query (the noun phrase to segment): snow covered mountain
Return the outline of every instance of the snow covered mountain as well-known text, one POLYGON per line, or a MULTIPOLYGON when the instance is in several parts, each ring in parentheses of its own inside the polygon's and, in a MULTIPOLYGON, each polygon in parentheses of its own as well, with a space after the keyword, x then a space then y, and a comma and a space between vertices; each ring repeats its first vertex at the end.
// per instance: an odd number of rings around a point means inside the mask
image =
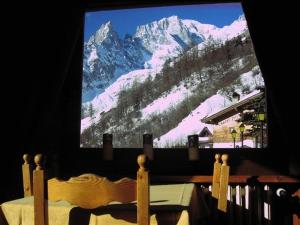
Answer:
POLYGON ((142 47, 138 40, 128 36, 123 40, 120 39, 118 35, 113 29, 111 22, 107 22, 106 24, 101 25, 100 29, 95 34, 91 36, 88 42, 84 44, 83 71, 83 96, 82 98, 83 102, 89 101, 102 92, 121 75, 136 69, 143 68, 144 61, 149 57, 149 53, 142 47))
POLYGON ((167 59, 174 58, 188 49, 209 39, 224 41, 234 37, 243 32, 246 28, 246 22, 244 17, 242 16, 230 25, 222 28, 192 20, 182 20, 176 16, 171 16, 145 25, 137 26, 136 33, 132 36, 126 35, 124 39, 120 38, 113 28, 113 24, 109 22, 102 24, 95 34, 91 36, 88 42, 84 44, 83 75, 83 79, 82 100, 84 103, 90 101, 102 92, 122 75, 134 70, 141 69, 155 69, 158 71, 163 65, 167 59))

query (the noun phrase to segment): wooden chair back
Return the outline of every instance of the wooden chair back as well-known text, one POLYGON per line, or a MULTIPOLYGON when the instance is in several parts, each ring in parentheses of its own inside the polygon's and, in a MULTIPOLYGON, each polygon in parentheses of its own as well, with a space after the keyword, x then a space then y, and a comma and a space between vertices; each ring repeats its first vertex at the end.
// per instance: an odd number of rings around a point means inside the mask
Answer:
POLYGON ((48 200, 54 201, 65 200, 84 209, 91 209, 107 205, 114 200, 123 203, 129 203, 136 200, 137 202, 137 225, 149 225, 149 174, 146 166, 147 162, 147 157, 144 155, 140 155, 137 160, 139 165, 139 167, 136 180, 127 178, 123 178, 117 181, 113 182, 104 177, 102 177, 92 174, 84 174, 80 176, 71 178, 67 181, 60 180, 56 178, 51 179, 47 181, 47 186, 46 188, 44 171, 41 165, 42 163, 42 155, 41 154, 35 156, 34 160, 36 164, 36 168, 33 172, 34 213, 35 225, 43 225, 47 224, 46 217, 45 218, 47 208, 45 198, 46 194, 45 190, 47 188, 48 200))
POLYGON ((213 171, 212 188, 212 197, 216 199, 217 199, 217 208, 222 211, 225 212, 227 211, 227 197, 229 178, 230 168, 228 165, 228 155, 224 153, 221 157, 220 154, 215 154, 215 159, 213 171), (222 159, 222 163, 221 165, 220 158, 222 159))

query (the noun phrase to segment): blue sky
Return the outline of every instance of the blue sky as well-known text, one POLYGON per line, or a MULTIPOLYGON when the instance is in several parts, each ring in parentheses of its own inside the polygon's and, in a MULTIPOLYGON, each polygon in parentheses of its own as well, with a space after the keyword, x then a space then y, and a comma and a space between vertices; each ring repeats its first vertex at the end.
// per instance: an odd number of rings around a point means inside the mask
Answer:
POLYGON ((123 38, 126 33, 130 34, 134 34, 137 26, 149 23, 156 20, 160 20, 161 18, 176 15, 182 19, 192 19, 204 23, 213 24, 219 27, 223 27, 225 25, 229 25, 241 15, 244 13, 240 3, 228 3, 224 4, 213 4, 197 5, 175 6, 159 7, 143 8, 131 9, 111 10, 92 12, 85 13, 85 25, 84 40, 87 41, 91 35, 95 33, 95 31, 99 29, 102 24, 108 21, 112 22, 113 29, 123 38))

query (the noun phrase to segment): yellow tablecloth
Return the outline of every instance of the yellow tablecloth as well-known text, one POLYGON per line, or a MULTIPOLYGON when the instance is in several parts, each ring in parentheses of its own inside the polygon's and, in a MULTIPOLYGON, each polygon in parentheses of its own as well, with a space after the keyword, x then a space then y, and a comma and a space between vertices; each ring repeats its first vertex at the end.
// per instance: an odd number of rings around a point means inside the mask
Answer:
MULTIPOLYGON (((202 216, 206 216, 207 214, 206 206, 203 199, 196 189, 194 184, 172 184, 168 185, 150 185, 150 211, 151 215, 150 222, 151 225, 193 225, 198 223, 202 216)), ((107 224, 112 225, 128 225, 136 224, 136 207, 135 203, 127 204, 121 204, 114 202, 107 206, 98 208, 93 210, 87 210, 80 208, 65 201, 57 201, 59 202, 48 201, 48 213, 49 225, 103 225, 107 224)), ((2 220, 7 221, 9 225, 34 225, 33 212, 33 197, 29 197, 2 203, 1 208, 2 220)))

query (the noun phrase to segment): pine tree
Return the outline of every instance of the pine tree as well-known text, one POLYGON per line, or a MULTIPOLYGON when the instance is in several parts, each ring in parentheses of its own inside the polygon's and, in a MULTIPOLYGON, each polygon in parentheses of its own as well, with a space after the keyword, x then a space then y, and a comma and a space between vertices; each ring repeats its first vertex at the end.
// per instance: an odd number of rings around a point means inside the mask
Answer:
POLYGON ((251 136, 256 138, 256 141, 259 136, 260 136, 262 127, 261 128, 262 124, 264 125, 263 128, 265 130, 266 121, 262 121, 264 122, 258 120, 258 114, 263 111, 264 112, 266 112, 266 102, 265 95, 263 95, 258 98, 254 100, 245 108, 244 109, 241 115, 241 117, 240 122, 244 123, 246 125, 251 125, 251 129, 250 132, 251 136))

